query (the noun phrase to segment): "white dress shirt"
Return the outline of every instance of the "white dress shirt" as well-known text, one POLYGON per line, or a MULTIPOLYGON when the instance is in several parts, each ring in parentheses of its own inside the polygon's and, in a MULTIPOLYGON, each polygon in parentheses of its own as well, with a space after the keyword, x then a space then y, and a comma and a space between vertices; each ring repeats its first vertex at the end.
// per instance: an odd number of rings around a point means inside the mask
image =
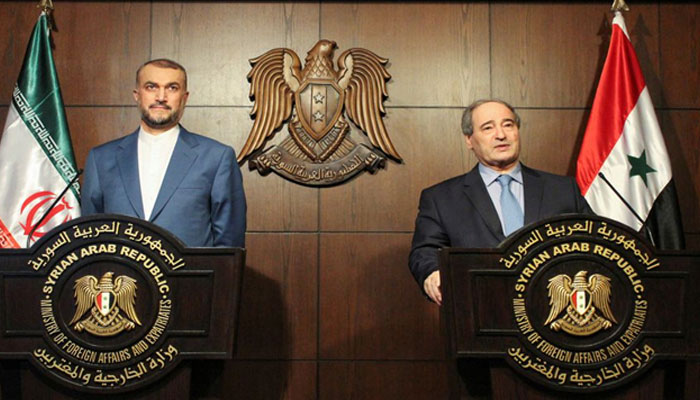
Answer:
POLYGON ((153 135, 146 132, 141 128, 138 135, 138 169, 144 216, 146 220, 150 219, 151 214, 171 157, 179 135, 180 129, 179 124, 171 129, 158 135, 153 135))

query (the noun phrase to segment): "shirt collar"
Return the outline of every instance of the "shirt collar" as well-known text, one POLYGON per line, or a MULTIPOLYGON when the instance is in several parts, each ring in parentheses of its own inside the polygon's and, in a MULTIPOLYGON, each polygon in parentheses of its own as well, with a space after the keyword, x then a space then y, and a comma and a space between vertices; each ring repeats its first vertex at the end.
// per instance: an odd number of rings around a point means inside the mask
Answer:
POLYGON ((180 130, 179 124, 178 124, 167 131, 162 133, 158 135, 153 135, 148 133, 144 131, 143 127, 140 126, 138 136, 139 141, 150 143, 157 143, 164 142, 176 139, 179 134, 180 130))
MULTIPOLYGON (((491 185, 502 174, 488 167, 481 163, 479 163, 478 166, 479 172, 484 182, 487 187, 491 185)), ((522 184, 522 169, 519 161, 514 168, 506 175, 510 175, 513 179, 515 181, 522 184)))

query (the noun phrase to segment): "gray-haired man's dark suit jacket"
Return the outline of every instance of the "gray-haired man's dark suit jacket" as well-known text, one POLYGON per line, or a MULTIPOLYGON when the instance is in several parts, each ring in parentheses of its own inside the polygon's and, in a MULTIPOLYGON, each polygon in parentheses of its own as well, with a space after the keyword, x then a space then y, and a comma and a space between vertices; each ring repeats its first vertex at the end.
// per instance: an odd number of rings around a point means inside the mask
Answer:
MULTIPOLYGON (((491 200, 478 170, 478 165, 468 173, 448 180, 426 189, 422 191, 409 260, 409 267, 422 290, 424 280, 434 271, 438 269, 438 249, 442 247, 487 248, 495 247, 505 239, 497 212, 491 200)), ((528 168, 522 165, 524 204, 524 225, 549 217, 567 213, 593 213, 581 194, 574 179, 528 168)))

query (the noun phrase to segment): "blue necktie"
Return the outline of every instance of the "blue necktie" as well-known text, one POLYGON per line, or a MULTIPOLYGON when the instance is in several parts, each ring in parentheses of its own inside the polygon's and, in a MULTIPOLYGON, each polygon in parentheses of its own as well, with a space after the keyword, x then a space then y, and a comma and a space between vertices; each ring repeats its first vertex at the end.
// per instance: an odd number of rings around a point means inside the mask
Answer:
POLYGON ((505 228, 504 236, 508 236, 513 232, 522 227, 524 218, 523 213, 518 202, 510 189, 510 182, 514 179, 508 175, 500 175, 497 180, 501 186, 500 202, 503 221, 505 228))

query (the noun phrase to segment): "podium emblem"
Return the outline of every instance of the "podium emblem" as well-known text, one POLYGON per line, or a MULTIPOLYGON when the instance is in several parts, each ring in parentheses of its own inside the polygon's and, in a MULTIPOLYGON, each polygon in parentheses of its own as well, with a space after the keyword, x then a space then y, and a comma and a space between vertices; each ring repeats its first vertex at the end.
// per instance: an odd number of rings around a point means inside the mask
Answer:
POLYGON ((549 326, 554 331, 562 330, 567 333, 578 336, 587 336, 595 333, 602 329, 607 329, 617 322, 611 311, 610 304, 611 291, 610 278, 600 274, 592 274, 586 283, 587 271, 582 270, 576 273, 573 280, 566 274, 557 275, 549 280, 548 289, 551 308, 547 319, 544 324, 549 326), (556 318, 565 310, 567 312, 560 318, 556 318))
POLYGON ((74 285, 76 304, 76 312, 70 323, 77 332, 86 331, 94 335, 103 337, 116 335, 125 330, 132 330, 137 324, 141 325, 134 309, 137 289, 136 280, 125 275, 121 275, 113 281, 114 272, 106 272, 98 281, 95 276, 87 275, 76 280, 74 285), (79 320, 87 311, 91 311, 85 319, 79 320))

